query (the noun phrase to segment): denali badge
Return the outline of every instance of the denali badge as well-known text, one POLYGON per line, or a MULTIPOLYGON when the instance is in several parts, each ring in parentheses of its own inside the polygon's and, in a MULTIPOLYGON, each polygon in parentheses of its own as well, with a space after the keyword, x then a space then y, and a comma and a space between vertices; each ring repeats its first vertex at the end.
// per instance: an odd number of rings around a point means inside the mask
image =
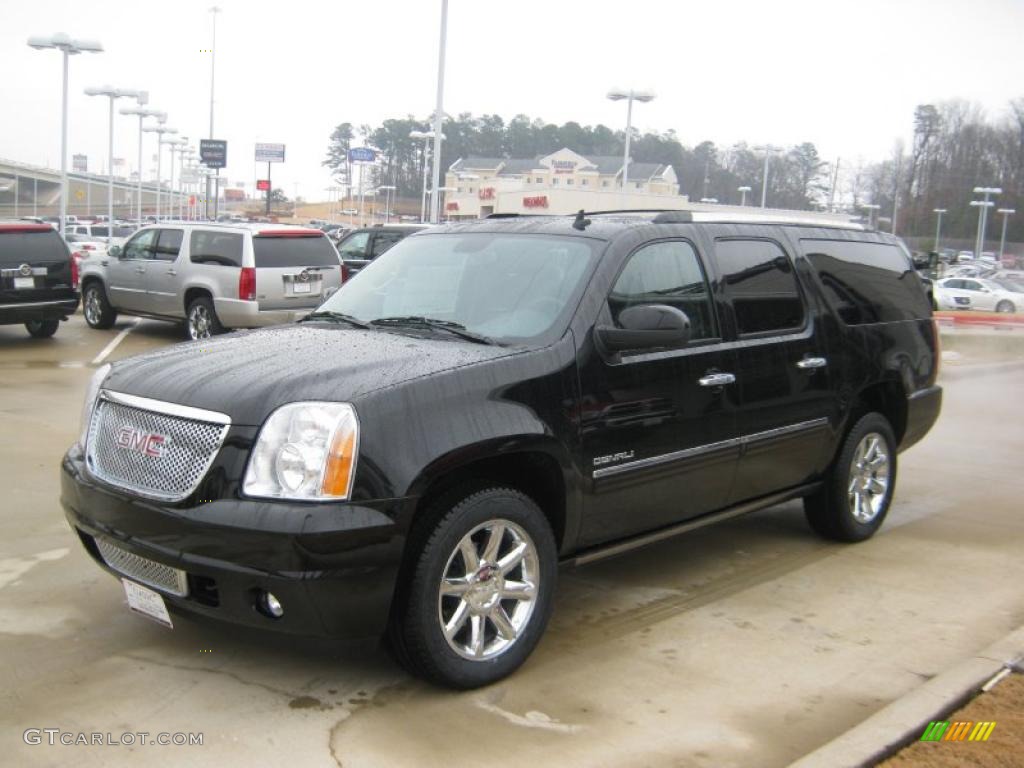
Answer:
POLYGON ((165 454, 167 446, 170 442, 170 438, 165 435, 145 432, 126 425, 120 428, 117 434, 116 443, 119 448, 139 453, 149 457, 162 458, 165 454))
POLYGON ((593 462, 593 466, 601 466, 621 461, 632 459, 634 456, 634 450, 624 452, 620 452, 612 455, 594 457, 593 462))

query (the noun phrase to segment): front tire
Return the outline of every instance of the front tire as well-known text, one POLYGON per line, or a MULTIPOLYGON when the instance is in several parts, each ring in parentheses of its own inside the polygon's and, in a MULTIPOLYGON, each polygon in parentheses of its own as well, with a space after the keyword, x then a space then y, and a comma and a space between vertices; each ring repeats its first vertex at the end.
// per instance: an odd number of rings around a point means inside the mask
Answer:
POLYGON ((1011 313, 1015 312, 1015 306, 1011 301, 1007 300, 1002 300, 995 306, 996 312, 1003 313, 1011 313))
POLYGON ((25 326, 29 334, 35 338, 50 338, 55 334, 59 326, 59 319, 53 318, 39 320, 31 320, 26 322, 25 326))
POLYGON ((211 298, 204 296, 195 299, 188 305, 185 329, 190 339, 195 340, 206 339, 225 332, 225 328, 221 324, 211 298))
POLYGON ((91 328, 104 330, 112 327, 117 319, 117 313, 108 300, 103 285, 94 281, 87 284, 84 290, 82 300, 84 317, 87 323, 91 328))
POLYGON ((871 537, 882 524, 889 510, 895 486, 897 465, 896 440, 891 426, 884 416, 875 411, 861 417, 849 432, 822 488, 804 500, 805 514, 812 529, 824 538, 845 542, 859 542, 871 537))
POLYGON ((549 619, 557 574, 557 553, 551 527, 539 507, 526 495, 508 487, 489 487, 474 493, 451 495, 425 514, 410 536, 410 561, 396 595, 389 633, 390 644, 400 662, 412 673, 447 688, 468 689, 490 684, 509 675, 525 661, 541 637, 549 619))

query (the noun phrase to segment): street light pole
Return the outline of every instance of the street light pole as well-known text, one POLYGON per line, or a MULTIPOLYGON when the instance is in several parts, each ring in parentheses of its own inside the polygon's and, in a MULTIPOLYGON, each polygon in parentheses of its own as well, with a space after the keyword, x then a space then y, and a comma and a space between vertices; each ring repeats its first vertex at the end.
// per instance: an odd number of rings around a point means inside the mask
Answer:
MULTIPOLYGON (((980 258, 981 254, 984 250, 985 236, 987 225, 988 208, 994 207, 994 203, 989 202, 990 195, 998 195, 1002 193, 1002 189, 994 187, 975 187, 973 190, 974 194, 980 194, 984 196, 982 203, 976 207, 980 208, 978 233, 977 238, 976 258, 980 258)), ((970 205, 974 206, 977 201, 972 201, 970 205)))
POLYGON ((761 208, 766 208, 766 201, 769 161, 771 153, 781 151, 782 147, 778 147, 768 144, 753 147, 755 151, 764 151, 764 164, 762 184, 761 208))
POLYGON ((1001 208, 996 211, 1003 216, 1003 220, 999 253, 999 260, 1001 265, 1004 255, 1006 242, 1008 218, 1015 213, 1015 209, 1001 208))
POLYGON ((645 103, 652 101, 655 97, 654 92, 630 89, 626 90, 614 88, 607 93, 607 98, 614 101, 627 99, 627 114, 621 187, 624 191, 628 183, 628 176, 629 154, 631 139, 631 119, 633 100, 645 103))
POLYGON ((378 187, 378 191, 383 190, 386 196, 385 201, 385 223, 390 223, 391 201, 391 193, 396 191, 396 187, 392 185, 386 185, 378 187))
POLYGON ((737 191, 741 193, 741 207, 745 206, 746 194, 751 191, 751 187, 747 186, 741 186, 737 188, 737 191))
MULTIPOLYGON (((209 8, 212 19, 211 66, 210 93, 210 110, 209 121, 210 125, 208 139, 214 140, 214 115, 215 93, 215 72, 216 50, 216 22, 217 14, 222 11, 218 6, 213 6, 209 8)), ((207 174, 206 179, 206 217, 210 219, 210 188, 211 178, 207 174)), ((217 195, 219 198, 219 169, 217 169, 217 195)))
POLYGON ((161 124, 156 126, 147 126, 143 128, 144 132, 158 133, 157 171, 156 182, 156 212, 155 212, 157 223, 160 219, 160 207, 162 187, 161 170, 162 146, 167 143, 163 139, 163 134, 168 133, 177 133, 177 129, 168 128, 161 124))
POLYGON ((139 129, 138 138, 138 168, 137 191, 137 222, 140 227, 142 222, 143 154, 143 122, 146 117, 155 117, 161 122, 166 121, 166 113, 153 109, 143 107, 148 101, 148 93, 142 90, 136 97, 138 106, 134 108, 127 108, 119 110, 121 114, 138 116, 139 129))
POLYGON ((937 220, 935 238, 934 251, 938 252, 939 248, 941 232, 942 216, 948 211, 945 209, 937 208, 933 209, 933 213, 937 214, 937 220))
POLYGON ((117 89, 107 85, 100 88, 86 88, 84 92, 90 96, 108 96, 109 105, 108 168, 108 239, 113 237, 113 179, 114 125, 114 102, 119 98, 125 97, 140 98, 140 91, 117 89))
POLYGON ((868 211, 868 220, 867 225, 869 229, 874 228, 874 224, 873 217, 875 212, 879 210, 881 206, 877 204, 862 204, 861 208, 868 211))
MULTIPOLYGON (((447 21, 448 7, 448 0, 441 0, 441 18, 436 101, 433 126, 434 162, 433 166, 432 185, 435 190, 440 186, 440 176, 442 129, 444 116, 443 105, 447 21)), ((440 214, 439 197, 435 195, 431 208, 431 223, 438 223, 440 214)))
POLYGON ((56 49, 61 51, 63 56, 62 78, 62 115, 60 165, 61 171, 61 187, 58 230, 63 235, 65 231, 67 211, 68 180, 66 163, 67 157, 68 106, 69 57, 84 52, 98 53, 104 50, 100 42, 92 41, 74 40, 62 33, 47 37, 34 36, 28 39, 27 44, 36 50, 56 49))

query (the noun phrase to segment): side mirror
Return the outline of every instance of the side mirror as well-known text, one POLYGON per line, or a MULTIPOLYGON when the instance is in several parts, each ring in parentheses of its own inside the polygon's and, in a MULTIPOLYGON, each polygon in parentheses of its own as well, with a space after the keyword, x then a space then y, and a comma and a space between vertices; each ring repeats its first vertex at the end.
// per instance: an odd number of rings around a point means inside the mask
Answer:
POLYGON ((685 313, 678 309, 667 305, 650 304, 631 307, 621 311, 618 319, 622 327, 601 326, 596 329, 601 344, 611 351, 635 350, 661 348, 682 348, 690 341, 690 322, 685 313))
POLYGON ((108 251, 108 255, 114 258, 123 258, 123 248, 119 245, 112 245, 108 251))

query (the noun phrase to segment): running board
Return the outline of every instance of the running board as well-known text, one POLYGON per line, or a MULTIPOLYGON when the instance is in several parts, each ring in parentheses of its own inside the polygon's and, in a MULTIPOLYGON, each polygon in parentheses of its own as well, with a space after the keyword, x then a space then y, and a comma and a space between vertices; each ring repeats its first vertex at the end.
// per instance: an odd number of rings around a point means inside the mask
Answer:
POLYGON ((628 539, 590 549, 562 561, 563 565, 579 566, 614 556, 720 522, 734 518, 813 493, 821 486, 821 482, 815 482, 743 503, 687 521, 628 539))

